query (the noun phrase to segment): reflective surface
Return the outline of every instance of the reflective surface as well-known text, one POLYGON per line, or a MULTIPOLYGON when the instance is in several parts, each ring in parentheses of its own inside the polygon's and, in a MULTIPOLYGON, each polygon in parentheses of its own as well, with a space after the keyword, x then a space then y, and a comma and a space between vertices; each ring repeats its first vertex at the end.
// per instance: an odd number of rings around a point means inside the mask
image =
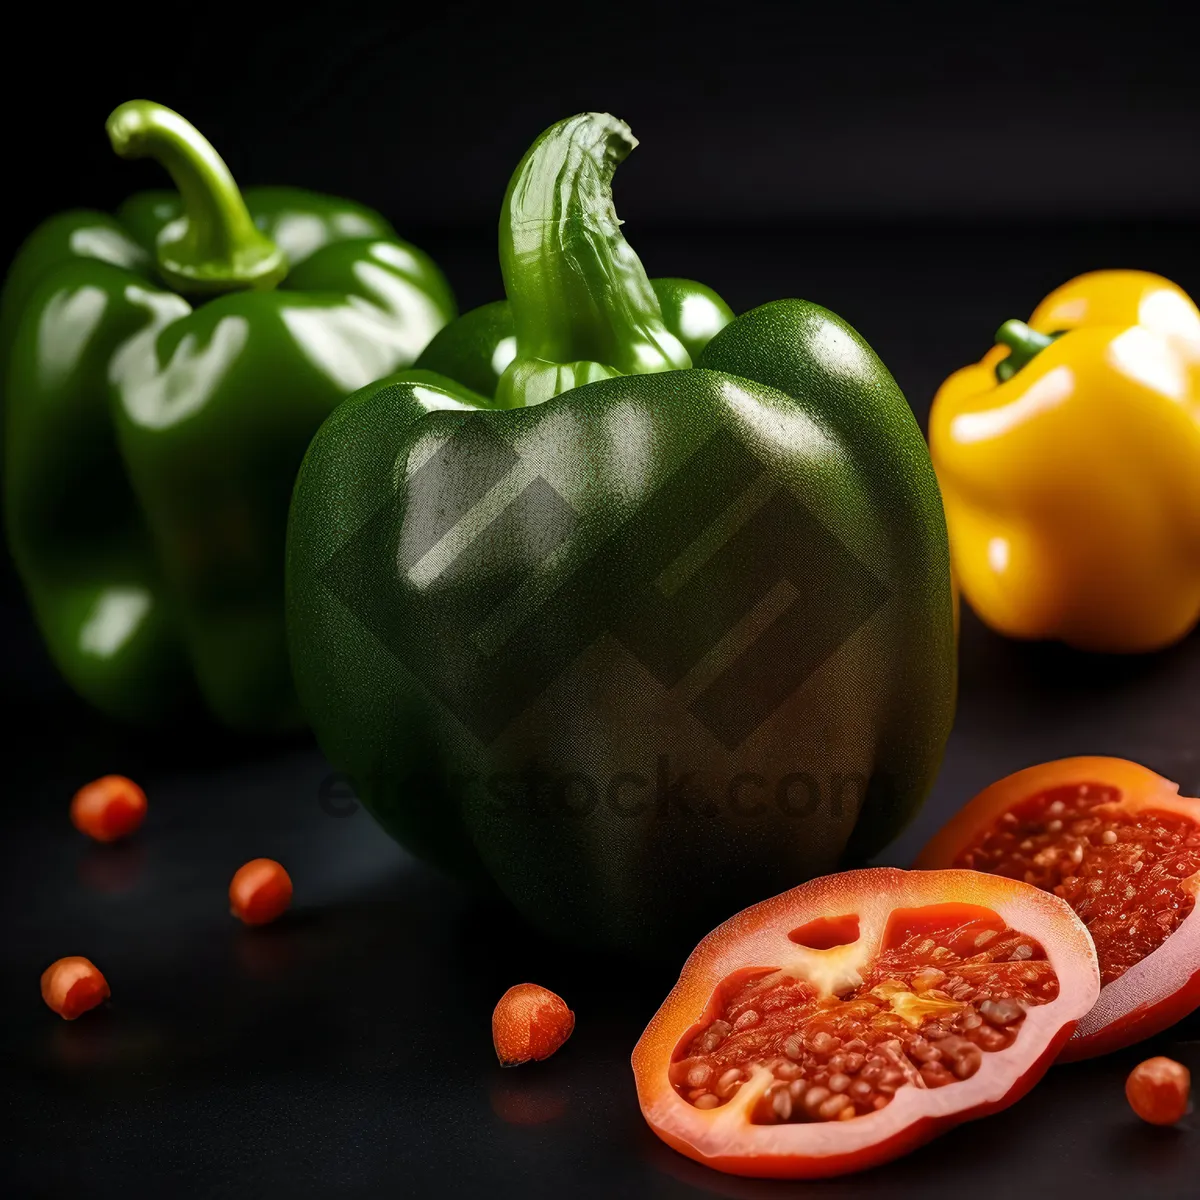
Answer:
MULTIPOLYGON (((1140 1049, 1055 1070, 1007 1112, 956 1130, 907 1158, 860 1177, 798 1186, 723 1178, 667 1149, 648 1130, 638 1110, 628 1054, 680 971, 681 959, 628 967, 547 945, 495 904, 471 902, 462 888, 409 858, 375 825, 307 743, 251 751, 192 729, 180 739, 135 739, 75 701, 47 662, 14 579, 0 574, 0 621, 12 800, 0 812, 0 897, 8 922, 0 951, 0 1099, 7 1111, 0 1184, 10 1195, 115 1199, 187 1192, 230 1199, 485 1195, 525 1200, 649 1198, 1011 1200, 1016 1172, 1028 1197, 1194 1197, 1196 1114, 1177 1130, 1151 1129, 1130 1112, 1122 1088, 1132 1066, 1154 1052, 1180 1059, 1200 1078, 1200 1024, 1196 1018, 1140 1049), (488 1024, 493 1005, 509 985, 533 979, 563 995, 578 1016, 573 1038, 546 1064, 506 1071, 496 1065, 488 1024), (151 808, 141 837, 125 846, 91 847, 69 827, 65 806, 78 784, 115 768, 147 786, 151 808), (296 908, 278 927, 250 932, 229 916, 226 889, 235 867, 258 854, 279 858, 296 880, 296 908), (39 973, 59 955, 89 954, 112 983, 112 1006, 68 1025, 48 1013, 37 994, 39 973)), ((651 271, 694 260, 740 311, 771 295, 810 294, 845 315, 888 361, 920 415, 950 368, 971 358, 980 336, 1066 278, 1101 261, 1141 262, 1200 292, 1200 231, 1071 229, 1039 231, 980 233, 798 232, 649 234, 638 245, 651 271)), ((1084 751, 1130 756, 1200 794, 1200 637, 1160 655, 1114 660, 1008 641, 989 632, 964 608, 958 717, 942 773, 918 821, 880 860, 905 865, 957 808, 988 783, 1022 766, 1084 751)), ((472 238, 422 236, 474 305, 495 294, 492 228, 472 238)))

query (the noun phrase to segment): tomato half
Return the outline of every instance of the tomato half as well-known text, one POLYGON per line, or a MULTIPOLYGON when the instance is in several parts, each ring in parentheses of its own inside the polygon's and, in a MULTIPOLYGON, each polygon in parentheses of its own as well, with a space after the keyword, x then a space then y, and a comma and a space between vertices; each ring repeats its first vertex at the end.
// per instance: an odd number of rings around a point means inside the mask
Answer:
POLYGON ((1103 989, 1095 1009, 1082 1020, 1060 1059, 1072 1061, 1112 1051, 1158 1033, 1200 1006, 1200 914, 1195 907, 1200 888, 1200 800, 1179 796, 1177 785, 1135 763, 1113 758, 1079 756, 1024 769, 989 786, 958 813, 923 850, 917 867, 963 867, 1021 879, 1068 900, 1090 931, 1099 957, 1103 989))
POLYGON ((1023 883, 970 871, 908 871, 878 867, 820 878, 741 912, 706 937, 687 960, 678 982, 638 1042, 632 1058, 642 1112, 656 1134, 675 1149, 716 1169, 742 1175, 806 1178, 846 1173, 896 1158, 953 1125, 1011 1105, 1039 1079, 1100 993, 1098 964, 1088 932, 1066 903, 1023 883))

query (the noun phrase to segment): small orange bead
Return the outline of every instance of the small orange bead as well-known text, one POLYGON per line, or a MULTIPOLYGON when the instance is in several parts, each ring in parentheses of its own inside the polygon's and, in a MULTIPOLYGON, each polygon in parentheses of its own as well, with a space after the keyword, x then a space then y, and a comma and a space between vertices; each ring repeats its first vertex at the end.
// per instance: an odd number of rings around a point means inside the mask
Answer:
POLYGON ((137 830, 146 815, 147 803, 144 791, 130 779, 116 774, 100 778, 84 786, 74 795, 70 807, 70 816, 73 823, 81 832, 99 842, 108 843, 130 835, 137 830))
POLYGON ((541 1062, 560 1048, 573 1032, 575 1015, 558 995, 538 985, 524 983, 512 987, 502 996, 493 1013, 492 1028, 495 1051, 502 1066, 514 1066, 532 1060, 541 1062))
POLYGON ((1187 1111, 1190 1089, 1190 1072, 1182 1064, 1161 1055, 1141 1062, 1129 1075, 1126 1085, 1126 1095, 1132 1109, 1143 1120, 1154 1125, 1172 1125, 1181 1119, 1187 1111))
POLYGON ((41 995, 47 1005, 66 1020, 73 1020, 85 1012, 95 1007, 110 996, 110 990, 104 976, 89 959, 79 956, 70 956, 59 959, 46 969, 41 976, 41 995))
POLYGON ((272 922, 285 912, 289 906, 293 895, 293 885, 288 873, 277 861, 266 858, 257 858, 241 866, 233 877, 229 890, 231 913, 248 925, 260 925, 272 922))

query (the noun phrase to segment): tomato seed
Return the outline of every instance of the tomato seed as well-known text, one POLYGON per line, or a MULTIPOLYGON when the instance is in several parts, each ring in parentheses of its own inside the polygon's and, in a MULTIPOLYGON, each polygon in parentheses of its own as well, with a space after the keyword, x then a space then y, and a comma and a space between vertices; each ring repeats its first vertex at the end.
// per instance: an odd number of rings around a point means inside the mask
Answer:
POLYGON ((1001 1030, 988 1025, 982 1025, 970 1034, 971 1040, 983 1050, 993 1052, 1003 1049, 1009 1044, 1008 1036, 1001 1030))
POLYGON ((908 1047, 908 1053, 913 1060, 921 1064, 938 1061, 942 1056, 941 1050, 923 1038, 915 1038, 908 1047))
POLYGON ((972 1044, 954 1056, 952 1070, 959 1079, 966 1079, 976 1073, 982 1064, 982 1052, 977 1045, 972 1044))
POLYGON ((829 1055, 836 1049, 840 1047, 840 1040, 826 1032, 818 1032, 809 1042, 810 1048, 819 1055, 829 1055))
POLYGON ((1028 798, 1003 815, 972 844, 962 848, 954 864, 1027 881, 1066 900, 1089 928, 1100 959, 1102 984, 1108 984, 1162 945, 1194 908, 1195 895, 1179 885, 1200 869, 1200 839, 1195 822, 1176 814, 1150 809, 1127 812, 1104 807, 1120 799, 1118 789, 1085 784, 1065 786, 1028 798), (1023 836, 1018 843, 1013 831, 1019 825, 1023 836))
POLYGON ((917 972, 911 980, 912 987, 918 992, 923 992, 938 988, 948 979, 945 972, 937 968, 930 967, 917 972))
POLYGON ((821 1104, 817 1110, 820 1118, 824 1120, 836 1119, 840 1114, 851 1102, 847 1097, 840 1095, 832 1095, 821 1104))
POLYGON ((1025 1010, 1018 1000, 1011 998, 1001 1000, 987 1000, 980 1004, 979 1009, 980 1014, 992 1025, 1004 1027, 1022 1019, 1025 1010))
POLYGON ((939 1087, 954 1082, 954 1076, 940 1063, 931 1061, 920 1068, 920 1074, 927 1087, 939 1087))
POLYGON ((716 1094, 722 1099, 728 1099, 740 1085, 742 1081, 742 1072, 737 1068, 731 1068, 722 1075, 718 1081, 715 1088, 716 1094))
POLYGON ((708 1109, 729 1100, 753 1071, 765 1068, 774 1078, 752 1107, 750 1120, 757 1124, 842 1120, 880 1110, 904 1087, 945 1087, 970 1078, 981 1068, 985 1054, 1005 1050, 1018 1037, 1027 1010, 1057 997, 1059 984, 1040 944, 1014 930, 981 929, 977 922, 934 938, 915 935, 882 956, 863 983, 820 996, 805 981, 776 975, 769 984, 753 980, 727 994, 721 1015, 696 1035, 669 1076, 683 1097, 708 1109))

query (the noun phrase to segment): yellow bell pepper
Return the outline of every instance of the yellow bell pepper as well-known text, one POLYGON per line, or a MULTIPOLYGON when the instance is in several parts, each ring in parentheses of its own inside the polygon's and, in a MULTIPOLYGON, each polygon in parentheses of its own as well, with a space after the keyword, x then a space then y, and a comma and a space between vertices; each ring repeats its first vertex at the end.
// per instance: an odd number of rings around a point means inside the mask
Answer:
POLYGON ((1160 276, 1134 271, 1102 271, 1079 276, 1047 296, 1027 323, 1007 321, 984 359, 953 374, 936 393, 931 416, 929 441, 944 500, 956 579, 964 596, 985 623, 1010 637, 1060 640, 1083 650, 1137 653, 1166 647, 1184 636, 1200 619, 1200 310, 1180 288, 1160 276))

